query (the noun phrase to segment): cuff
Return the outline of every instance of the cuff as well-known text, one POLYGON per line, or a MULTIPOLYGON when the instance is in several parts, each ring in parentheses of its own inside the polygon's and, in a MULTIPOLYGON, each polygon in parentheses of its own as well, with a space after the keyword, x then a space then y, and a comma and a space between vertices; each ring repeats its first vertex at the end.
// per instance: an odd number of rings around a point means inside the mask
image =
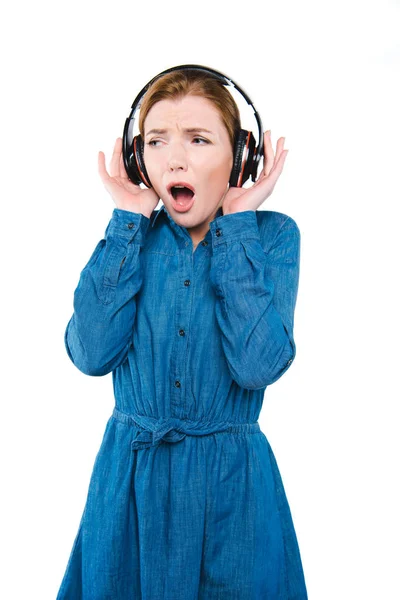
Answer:
POLYGON ((150 223, 150 219, 141 213, 133 212, 121 209, 115 208, 112 213, 112 217, 106 229, 105 236, 115 235, 126 239, 129 243, 133 241, 141 246, 143 246, 148 227, 150 223))
POLYGON ((256 211, 250 210, 219 216, 209 223, 209 227, 211 232, 212 244, 213 248, 224 243, 238 241, 246 239, 256 239, 260 241, 260 234, 257 220, 256 211))

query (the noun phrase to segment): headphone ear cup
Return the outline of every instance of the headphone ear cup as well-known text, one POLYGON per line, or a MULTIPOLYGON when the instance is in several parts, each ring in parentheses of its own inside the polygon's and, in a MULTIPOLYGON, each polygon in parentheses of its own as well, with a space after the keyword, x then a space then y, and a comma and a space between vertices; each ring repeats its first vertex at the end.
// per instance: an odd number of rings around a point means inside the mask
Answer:
POLYGON ((127 176, 134 184, 139 185, 143 182, 148 188, 152 187, 144 164, 143 151, 143 143, 140 135, 134 137, 131 144, 128 143, 128 133, 129 119, 127 119, 124 131, 123 144, 123 160, 127 176))
POLYGON ((144 146, 142 138, 140 134, 133 138, 133 155, 136 162, 136 172, 138 177, 148 188, 152 187, 145 165, 144 160, 144 146))
POLYGON ((234 187, 242 187, 252 173, 254 156, 256 143, 252 132, 241 129, 237 135, 236 140, 234 154, 234 159, 229 184, 234 187))

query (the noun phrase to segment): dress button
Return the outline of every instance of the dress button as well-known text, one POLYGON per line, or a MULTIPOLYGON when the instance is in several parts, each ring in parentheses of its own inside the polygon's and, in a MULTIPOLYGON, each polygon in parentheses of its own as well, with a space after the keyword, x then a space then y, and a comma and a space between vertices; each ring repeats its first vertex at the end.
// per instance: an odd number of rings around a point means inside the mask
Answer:
POLYGON ((202 246, 207 246, 208 244, 209 243, 205 240, 201 242, 202 246))
POLYGON ((135 227, 135 224, 133 223, 128 223, 128 225, 127 225, 129 229, 133 229, 131 228, 135 227))
POLYGON ((222 230, 220 229, 216 229, 216 236, 218 236, 218 237, 222 235, 222 230))
POLYGON ((189 286, 191 282, 189 281, 191 280, 185 280, 184 284, 185 286, 189 286))
POLYGON ((178 387, 178 389, 181 385, 179 380, 176 380, 175 383, 175 387, 178 387))
POLYGON ((185 334, 185 332, 182 328, 179 332, 180 337, 181 336, 184 336, 185 334))

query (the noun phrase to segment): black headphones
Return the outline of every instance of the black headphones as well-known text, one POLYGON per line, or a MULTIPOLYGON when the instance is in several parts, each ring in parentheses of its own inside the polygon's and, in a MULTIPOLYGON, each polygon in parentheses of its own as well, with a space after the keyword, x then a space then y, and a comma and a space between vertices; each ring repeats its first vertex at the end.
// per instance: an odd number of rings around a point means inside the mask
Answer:
POLYGON ((170 68, 156 75, 140 92, 131 106, 131 112, 125 123, 123 135, 123 158, 126 172, 130 180, 137 185, 144 183, 148 188, 152 187, 144 162, 144 142, 140 134, 133 137, 133 129, 136 111, 140 106, 144 95, 152 83, 164 74, 177 70, 190 69, 208 72, 226 85, 233 85, 251 106, 258 125, 258 143, 257 148, 253 132, 242 129, 235 136, 233 164, 229 182, 229 186, 242 187, 251 174, 252 181, 256 181, 258 166, 263 153, 263 132, 261 118, 247 94, 234 82, 220 72, 200 65, 193 65, 189 64, 170 68))

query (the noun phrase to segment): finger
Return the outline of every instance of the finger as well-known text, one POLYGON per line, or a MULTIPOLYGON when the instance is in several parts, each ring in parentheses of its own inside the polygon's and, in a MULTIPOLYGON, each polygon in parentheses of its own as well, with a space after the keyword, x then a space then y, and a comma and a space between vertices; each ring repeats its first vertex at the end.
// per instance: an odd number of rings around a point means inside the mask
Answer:
POLYGON ((105 162, 105 154, 101 151, 99 151, 98 156, 98 171, 103 183, 107 183, 110 178, 110 177, 106 169, 105 162))
POLYGON ((277 149, 272 170, 274 170, 280 162, 282 157, 288 152, 284 149, 285 137, 280 137, 277 143, 277 149))
POLYGON ((266 167, 264 170, 264 172, 268 177, 275 168, 278 162, 283 151, 284 142, 286 138, 282 137, 277 141, 277 151, 275 156, 272 146, 271 138, 270 135, 266 137, 266 147, 265 151, 268 157, 266 167))
POLYGON ((122 138, 118 137, 115 142, 114 149, 110 163, 110 173, 111 177, 120 177, 120 157, 122 150, 122 138))
POLYGON ((269 174, 273 168, 274 164, 274 154, 271 141, 271 130, 265 132, 264 137, 264 160, 263 171, 264 175, 268 177, 269 174))
POLYGON ((283 150, 285 151, 280 152, 279 157, 270 175, 270 180, 272 180, 272 183, 274 187, 276 183, 282 172, 287 154, 288 154, 288 150, 283 150))
POLYGON ((259 174, 255 182, 252 187, 254 187, 260 184, 266 176, 263 170, 264 169, 262 169, 259 174))
POLYGON ((120 159, 119 170, 121 179, 128 179, 127 173, 125 167, 124 160, 122 152, 121 151, 120 159))

